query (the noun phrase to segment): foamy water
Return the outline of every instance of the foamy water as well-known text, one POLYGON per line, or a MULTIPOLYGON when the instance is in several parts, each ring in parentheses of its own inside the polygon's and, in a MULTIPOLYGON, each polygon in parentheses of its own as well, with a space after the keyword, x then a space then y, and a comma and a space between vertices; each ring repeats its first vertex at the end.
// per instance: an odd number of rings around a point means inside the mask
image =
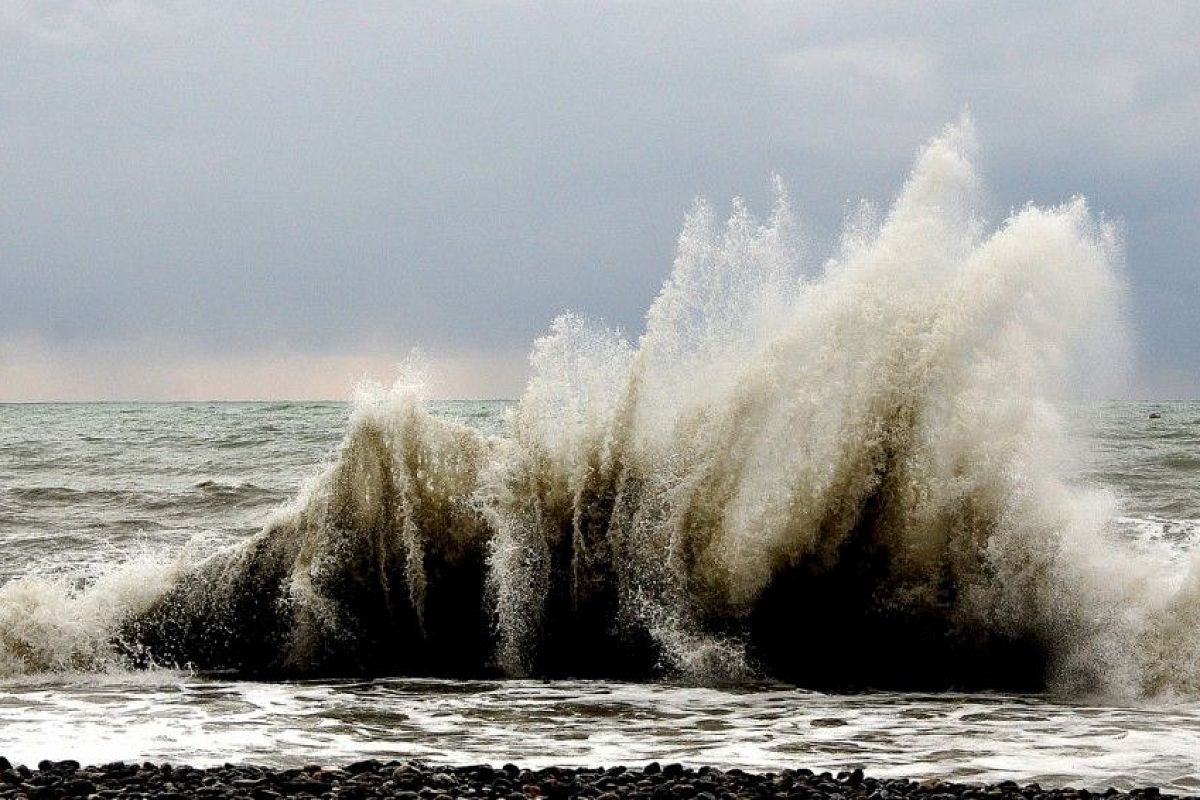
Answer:
POLYGON ((1138 707, 1069 703, 1033 696, 877 693, 832 695, 768 686, 727 689, 593 682, 391 680, 289 683, 226 682, 160 674, 133 679, 128 676, 21 683, 8 686, 0 705, 0 751, 16 762, 72 758, 88 763, 145 759, 202 765, 238 762, 284 766, 349 762, 371 757, 455 764, 512 762, 530 766, 635 764, 656 761, 768 771, 799 767, 835 771, 861 767, 880 777, 936 777, 983 782, 1010 780, 1096 789, 1157 785, 1180 794, 1200 792, 1200 708, 1194 702, 1138 707))
POLYGON ((688 216, 673 269, 637 340, 567 313, 533 346, 531 380, 519 401, 427 404, 413 374, 391 387, 363 387, 353 403, 0 406, 0 675, 9 689, 0 746, 158 757, 291 763, 378 751, 447 760, 548 762, 666 758, 755 767, 860 765, 900 773, 1193 785, 1182 755, 1194 750, 1200 677, 1197 463, 1200 405, 1083 403, 1117 375, 1124 351, 1120 239, 1078 199, 989 223, 983 216, 969 122, 931 141, 887 212, 863 206, 833 257, 814 259, 782 191, 765 221, 738 204, 724 225, 702 204, 688 216), (763 685, 766 679, 809 688, 992 689, 1043 694, 814 693, 763 685), (328 681, 375 675, 487 678, 488 682, 328 681), (228 683, 192 674, 229 677, 326 678, 326 682, 228 683), (645 683, 528 682, 528 678, 637 678, 645 683))

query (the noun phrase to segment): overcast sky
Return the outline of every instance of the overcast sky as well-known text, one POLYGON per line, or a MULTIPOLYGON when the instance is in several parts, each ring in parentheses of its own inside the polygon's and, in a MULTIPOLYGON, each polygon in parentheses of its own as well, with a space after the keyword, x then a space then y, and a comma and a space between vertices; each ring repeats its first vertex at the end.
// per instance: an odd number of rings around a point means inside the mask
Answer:
POLYGON ((724 209, 733 194, 768 212, 773 171, 788 183, 798 215, 818 242, 832 240, 851 202, 894 197, 921 143, 970 107, 998 217, 1027 200, 1053 204, 1078 194, 1124 225, 1138 358, 1134 396, 1200 397, 1200 3, 855 4, 527 3, 71 2, 0 3, 0 399, 343 397, 364 372, 387 378, 393 364, 419 345, 436 365, 442 395, 515 396, 523 380, 529 343, 563 309, 583 311, 638 333, 643 313, 668 271, 682 216, 697 195, 724 209))

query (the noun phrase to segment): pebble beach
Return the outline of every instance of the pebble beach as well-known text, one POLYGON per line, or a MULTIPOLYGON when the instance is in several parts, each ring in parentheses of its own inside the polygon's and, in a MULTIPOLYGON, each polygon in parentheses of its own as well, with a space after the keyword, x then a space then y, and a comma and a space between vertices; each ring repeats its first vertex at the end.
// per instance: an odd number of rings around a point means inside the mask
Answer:
POLYGON ((760 773, 652 762, 643 766, 525 769, 515 765, 432 766, 414 762, 365 760, 338 767, 311 765, 289 770, 230 764, 203 769, 167 764, 118 762, 86 767, 73 760, 40 762, 35 768, 13 764, 0 756, 0 798, 153 798, 157 800, 183 800, 187 798, 317 798, 431 800, 435 798, 596 798, 600 800, 623 798, 726 800, 734 798, 768 798, 850 800, 1085 800, 1089 798, 1171 800, 1181 796, 1164 793, 1152 786, 1122 792, 1112 787, 1100 792, 1074 787, 1051 787, 1007 781, 989 785, 947 782, 936 779, 876 779, 860 770, 818 773, 802 768, 760 773))

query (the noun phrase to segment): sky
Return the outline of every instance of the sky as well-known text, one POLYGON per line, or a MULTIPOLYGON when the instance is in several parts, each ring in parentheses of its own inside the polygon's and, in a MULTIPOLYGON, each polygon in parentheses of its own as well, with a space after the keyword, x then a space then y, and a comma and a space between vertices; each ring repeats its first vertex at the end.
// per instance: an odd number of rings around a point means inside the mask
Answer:
POLYGON ((1053 205, 1080 194, 1123 229, 1136 360, 1129 397, 1200 398, 1200 3, 599 3, 193 2, 6 0, 0 7, 0 400, 343 398, 364 375, 386 379, 414 347, 421 347, 442 396, 513 397, 523 385, 530 343, 567 308, 638 333, 646 309, 669 271, 682 217, 698 195, 725 211, 733 195, 768 213, 777 172, 814 241, 834 242, 842 220, 861 197, 886 202, 896 194, 921 144, 969 108, 979 134, 982 169, 1000 218, 1029 201, 1053 205))

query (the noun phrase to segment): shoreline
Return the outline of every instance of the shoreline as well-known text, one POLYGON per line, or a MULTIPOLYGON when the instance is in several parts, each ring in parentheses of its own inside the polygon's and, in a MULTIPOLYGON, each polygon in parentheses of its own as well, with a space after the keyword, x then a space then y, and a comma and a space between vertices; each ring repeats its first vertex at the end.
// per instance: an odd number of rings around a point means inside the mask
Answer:
POLYGON ((366 799, 376 797, 427 800, 431 798, 542 798, 549 800, 584 797, 612 800, 627 798, 720 800, 724 798, 790 798, 796 800, 1033 800, 1124 800, 1174 800, 1198 795, 1169 795, 1152 786, 1124 791, 1111 788, 1100 793, 1073 787, 1049 787, 1005 781, 993 784, 960 783, 935 779, 875 778, 859 769, 835 774, 800 768, 769 772, 684 767, 679 764, 600 767, 551 767, 529 770, 508 763, 499 769, 486 765, 456 766, 428 765, 419 762, 369 759, 342 766, 311 765, 291 770, 241 764, 199 768, 182 765, 116 762, 85 767, 74 761, 41 761, 36 768, 12 764, 0 755, 0 798, 58 798, 62 797, 101 798, 134 797, 174 800, 194 798, 274 800, 280 797, 366 799))

